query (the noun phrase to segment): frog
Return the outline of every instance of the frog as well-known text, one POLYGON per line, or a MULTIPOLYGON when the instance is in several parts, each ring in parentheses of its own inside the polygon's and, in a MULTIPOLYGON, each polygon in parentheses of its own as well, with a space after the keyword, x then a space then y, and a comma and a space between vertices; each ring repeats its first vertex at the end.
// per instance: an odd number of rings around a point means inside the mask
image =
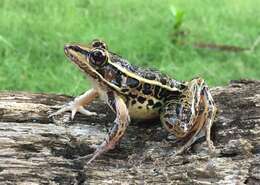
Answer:
POLYGON ((77 112, 89 116, 96 116, 98 113, 89 111, 85 107, 98 97, 106 103, 116 115, 113 125, 109 131, 105 139, 95 150, 87 162, 89 164, 98 157, 104 153, 115 148, 125 134, 128 126, 133 119, 148 120, 159 118, 162 125, 169 133, 174 135, 178 140, 185 141, 182 146, 175 151, 173 155, 178 155, 189 149, 202 135, 205 136, 209 152, 212 153, 215 149, 214 145, 211 139, 211 129, 216 114, 217 108, 210 91, 204 79, 200 77, 194 78, 188 81, 180 81, 170 77, 157 70, 151 69, 146 69, 132 64, 126 59, 110 50, 105 42, 99 39, 95 39, 88 44, 66 44, 64 48, 65 56, 85 74, 92 84, 92 88, 65 105, 60 109, 49 116, 52 117, 63 113, 67 111, 71 111, 71 119, 73 120, 77 112))

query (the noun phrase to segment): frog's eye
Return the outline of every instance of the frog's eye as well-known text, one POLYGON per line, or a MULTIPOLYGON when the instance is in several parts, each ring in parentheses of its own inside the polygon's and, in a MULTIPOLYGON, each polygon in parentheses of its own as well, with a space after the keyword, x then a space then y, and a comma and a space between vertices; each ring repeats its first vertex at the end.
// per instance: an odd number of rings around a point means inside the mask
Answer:
POLYGON ((91 64, 95 65, 96 66, 102 66, 107 63, 108 58, 105 51, 99 48, 97 48, 93 50, 92 51, 90 54, 90 60, 91 64))
POLYGON ((106 49, 107 51, 107 46, 105 42, 104 42, 100 40, 96 39, 92 41, 91 46, 94 48, 99 48, 106 49))

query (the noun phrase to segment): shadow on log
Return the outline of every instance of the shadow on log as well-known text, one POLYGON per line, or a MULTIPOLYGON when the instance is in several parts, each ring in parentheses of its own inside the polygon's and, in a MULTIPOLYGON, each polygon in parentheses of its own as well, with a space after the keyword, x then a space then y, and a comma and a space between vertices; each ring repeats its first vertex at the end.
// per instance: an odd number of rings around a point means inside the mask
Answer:
POLYGON ((217 155, 210 158, 207 152, 207 144, 203 141, 199 142, 183 155, 173 157, 172 155, 176 147, 173 143, 173 137, 164 130, 158 121, 147 123, 131 123, 119 147, 96 159, 89 167, 82 161, 73 159, 93 153, 93 146, 102 142, 113 119, 114 115, 104 103, 96 101, 87 108, 100 114, 89 117, 77 114, 75 120, 71 123, 68 113, 54 119, 48 119, 48 115, 54 111, 54 106, 70 101, 73 97, 49 94, 36 94, 20 92, 0 92, 0 184, 10 185, 17 184, 27 185, 32 184, 61 184, 65 185, 76 184, 204 184, 248 184, 253 185, 260 184, 260 81, 239 80, 241 81, 232 81, 228 87, 217 87, 211 90, 219 110, 212 132, 212 137, 217 150, 217 155))

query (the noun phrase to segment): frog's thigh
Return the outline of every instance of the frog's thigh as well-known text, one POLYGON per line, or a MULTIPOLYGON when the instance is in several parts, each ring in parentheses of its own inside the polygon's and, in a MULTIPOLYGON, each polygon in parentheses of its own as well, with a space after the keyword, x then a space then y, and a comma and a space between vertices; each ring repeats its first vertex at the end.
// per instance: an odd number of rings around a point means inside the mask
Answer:
POLYGON ((166 129, 175 135, 179 138, 183 138, 189 135, 189 140, 175 153, 177 154, 181 153, 187 149, 200 137, 204 136, 205 132, 201 132, 206 125, 207 135, 207 141, 209 145, 212 145, 210 139, 210 130, 214 116, 215 110, 212 110, 212 106, 208 106, 214 103, 208 90, 202 79, 193 79, 189 84, 189 89, 183 94, 184 96, 179 103, 172 101, 167 103, 163 108, 161 114, 161 120, 162 124, 166 127, 166 129))
POLYGON ((173 134, 178 138, 182 138, 183 137, 188 133, 189 129, 190 126, 189 126, 191 111, 187 110, 184 111, 183 109, 183 105, 181 103, 177 103, 177 102, 172 101, 167 103, 166 103, 164 107, 163 107, 160 115, 160 119, 162 124, 165 128, 168 131, 173 134))
POLYGON ((178 138, 184 138, 193 131, 195 122, 196 122, 196 127, 195 133, 190 136, 189 137, 188 141, 180 148, 175 152, 175 155, 181 154, 181 153, 189 148, 198 138, 202 137, 204 133, 201 133, 205 120, 201 119, 196 119, 196 114, 192 114, 192 108, 190 107, 188 108, 181 104, 182 103, 168 102, 170 103, 166 104, 162 111, 160 118, 163 125, 167 130, 173 134, 178 138))
POLYGON ((199 102, 200 102, 200 98, 201 86, 199 85, 197 80, 194 80, 189 83, 189 87, 183 94, 181 99, 177 101, 176 100, 172 100, 166 103, 161 112, 160 118, 163 125, 167 130, 173 134, 178 138, 184 138, 188 136, 189 140, 175 153, 177 154, 181 153, 188 148, 201 136, 200 132, 203 126, 203 119, 198 120, 198 116, 199 112, 198 111, 200 107, 199 102), (196 132, 190 136, 191 132, 196 132))
POLYGON ((111 149, 113 149, 118 142, 122 137, 123 136, 128 125, 130 121, 128 110, 126 105, 122 98, 115 93, 111 91, 107 93, 107 102, 111 108, 116 114, 116 118, 114 122, 114 126, 111 128, 107 137, 103 143, 97 148, 93 156, 88 162, 89 163, 95 159, 97 157, 103 153, 111 149))

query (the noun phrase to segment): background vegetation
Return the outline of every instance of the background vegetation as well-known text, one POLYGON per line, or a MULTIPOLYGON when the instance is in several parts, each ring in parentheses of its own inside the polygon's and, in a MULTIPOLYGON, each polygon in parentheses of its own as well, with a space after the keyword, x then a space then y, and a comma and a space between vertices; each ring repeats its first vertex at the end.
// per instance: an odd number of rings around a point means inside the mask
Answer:
POLYGON ((74 42, 88 43, 94 38, 101 38, 107 42, 110 49, 128 59, 131 63, 142 66, 156 68, 179 80, 187 80, 197 76, 202 76, 211 86, 227 84, 230 79, 247 78, 260 79, 260 57, 259 46, 252 50, 241 51, 245 48, 250 48, 256 41, 260 34, 260 0, 220 0, 216 1, 208 0, 153 0, 149 1, 131 0, 77 0, 73 1, 69 0, 0 0, 0 90, 20 90, 38 92, 52 92, 76 95, 88 88, 88 83, 85 78, 65 57, 63 53, 63 43, 74 42))

